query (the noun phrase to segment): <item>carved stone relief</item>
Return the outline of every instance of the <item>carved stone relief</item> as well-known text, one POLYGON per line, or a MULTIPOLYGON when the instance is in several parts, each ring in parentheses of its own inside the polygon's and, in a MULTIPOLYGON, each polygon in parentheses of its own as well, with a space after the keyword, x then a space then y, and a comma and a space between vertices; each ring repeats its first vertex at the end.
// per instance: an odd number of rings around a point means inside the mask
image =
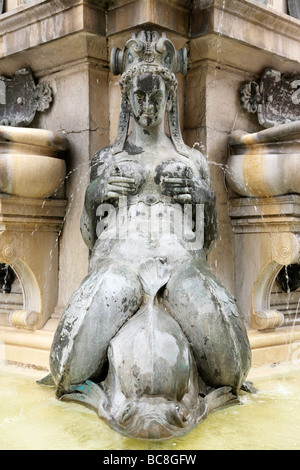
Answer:
POLYGON ((42 112, 48 109, 52 100, 52 91, 48 83, 42 82, 36 85, 32 74, 31 69, 25 68, 18 71, 9 78, 0 76, 0 125, 7 125, 17 127, 23 126, 28 126, 33 120, 37 111, 42 112))
POLYGON ((267 68, 264 72, 259 83, 253 81, 244 83, 240 93, 241 104, 244 109, 250 113, 257 113, 259 122, 263 127, 268 128, 294 121, 300 120, 300 75, 289 77, 276 70, 267 68))

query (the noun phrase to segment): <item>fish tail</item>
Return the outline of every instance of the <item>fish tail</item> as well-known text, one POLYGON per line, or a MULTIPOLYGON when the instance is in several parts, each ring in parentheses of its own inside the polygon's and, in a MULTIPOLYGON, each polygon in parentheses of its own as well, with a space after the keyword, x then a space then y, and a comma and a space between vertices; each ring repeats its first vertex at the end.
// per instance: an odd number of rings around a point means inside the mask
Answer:
POLYGON ((159 290, 167 283, 170 277, 170 273, 168 268, 165 265, 163 260, 159 258, 152 258, 147 260, 147 261, 140 265, 139 274, 140 279, 145 293, 149 295, 154 298, 159 290))

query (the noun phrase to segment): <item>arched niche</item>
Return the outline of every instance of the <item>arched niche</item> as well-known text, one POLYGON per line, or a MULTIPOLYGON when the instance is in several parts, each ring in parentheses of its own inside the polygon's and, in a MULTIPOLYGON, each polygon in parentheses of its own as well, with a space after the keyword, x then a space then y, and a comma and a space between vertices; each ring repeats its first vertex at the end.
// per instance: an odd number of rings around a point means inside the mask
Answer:
POLYGON ((0 325, 5 326, 10 326, 10 316, 13 311, 23 309, 24 304, 24 300, 22 286, 20 282, 19 278, 17 274, 10 264, 0 262, 0 325))
POLYGON ((284 315, 284 326, 292 326, 300 324, 300 263, 295 263, 290 265, 282 267, 275 279, 271 289, 270 300, 270 308, 279 311, 284 315))

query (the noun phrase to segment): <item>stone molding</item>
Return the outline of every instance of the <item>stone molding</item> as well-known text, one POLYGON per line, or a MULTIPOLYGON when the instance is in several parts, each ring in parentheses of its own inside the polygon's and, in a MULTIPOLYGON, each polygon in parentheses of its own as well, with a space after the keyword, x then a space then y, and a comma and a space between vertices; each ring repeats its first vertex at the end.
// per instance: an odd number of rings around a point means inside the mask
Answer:
POLYGON ((0 261, 12 266, 20 281, 23 292, 23 309, 14 311, 10 316, 10 323, 15 327, 35 330, 43 327, 53 312, 57 303, 58 281, 58 238, 63 226, 66 207, 66 201, 57 199, 49 200, 15 197, 1 194, 0 199, 0 261))
POLYGON ((107 32, 108 36, 121 33, 129 29, 135 29, 143 26, 146 24, 151 24, 156 25, 165 30, 170 30, 184 36, 188 35, 189 31, 191 2, 190 0, 133 0, 129 1, 119 0, 115 0, 112 5, 108 8, 107 21, 107 32))
POLYGON ((49 69, 53 70, 69 62, 73 62, 87 56, 99 60, 102 66, 108 66, 108 56, 105 44, 106 35, 110 39, 143 27, 147 24, 159 29, 172 31, 176 36, 187 39, 190 37, 190 65, 204 58, 218 60, 218 50, 222 51, 222 62, 256 73, 261 69, 262 60, 266 66, 267 56, 275 54, 285 59, 290 71, 300 71, 299 58, 299 21, 294 18, 251 0, 210 0, 204 2, 197 1, 193 3, 189 0, 182 1, 160 0, 116 0, 105 8, 106 2, 93 0, 62 0, 58 2, 50 2, 43 0, 34 2, 1 15, 0 22, 1 27, 0 44, 1 73, 11 73, 15 69, 19 54, 23 54, 17 66, 24 67, 24 59, 33 69, 35 74, 47 70, 46 55, 49 59, 49 69), (256 61, 249 60, 249 50, 254 48, 259 57, 265 55, 256 61), (238 57, 233 51, 234 42, 239 48, 238 57), (13 69, 9 61, 14 61, 13 69), (288 66, 287 61, 294 62, 288 66), (55 53, 59 48, 60 54, 55 53), (37 50, 37 46, 44 48, 37 50))
POLYGON ((48 68, 53 69, 70 62, 90 56, 107 63, 107 57, 105 41, 106 24, 103 3, 95 0, 62 0, 58 2, 51 2, 44 0, 29 4, 1 15, 0 20, 0 46, 1 74, 12 74, 18 65, 21 69, 25 63, 29 64, 35 74, 48 68))
POLYGON ((286 72, 300 72, 299 55, 299 20, 252 0, 209 0, 202 6, 198 0, 194 4, 191 29, 190 58, 191 66, 204 58, 213 60, 229 66, 235 66, 250 73, 261 74, 261 70, 276 63, 276 69, 282 60, 286 72))
MULTIPOLYGON (((299 41, 299 23, 296 19, 265 5, 261 4, 254 0, 208 0, 203 4, 200 0, 196 0, 193 5, 193 17, 191 33, 192 37, 196 37, 214 31, 220 34, 238 38, 248 33, 245 31, 234 29, 234 24, 227 21, 228 15, 242 20, 257 26, 266 28, 269 30, 299 41), (199 12, 202 12, 202 16, 200 16, 199 12)), ((251 42, 263 41, 263 38, 253 37, 251 42)))

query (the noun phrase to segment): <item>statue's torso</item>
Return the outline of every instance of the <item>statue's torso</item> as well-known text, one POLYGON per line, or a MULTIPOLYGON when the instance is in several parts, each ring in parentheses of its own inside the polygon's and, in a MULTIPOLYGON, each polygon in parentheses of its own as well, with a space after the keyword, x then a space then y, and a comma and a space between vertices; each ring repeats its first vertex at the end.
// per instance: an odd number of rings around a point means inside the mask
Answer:
MULTIPOLYGON (((164 177, 176 177, 197 176, 197 166, 193 160, 180 155, 171 147, 149 150, 139 153, 125 151, 107 160, 102 168, 103 177, 112 173, 123 176, 134 177, 139 187, 136 195, 122 195, 118 203, 108 202, 99 206, 96 213, 98 218, 97 233, 97 240, 93 253, 93 262, 108 257, 123 259, 135 264, 139 264, 148 258, 159 257, 167 259, 169 264, 174 266, 189 258, 201 255, 203 250, 203 225, 197 228, 192 220, 192 204, 183 205, 174 202, 171 197, 165 194, 162 182, 164 177)), ((203 224, 203 206, 196 207, 198 218, 198 225, 203 224)))

